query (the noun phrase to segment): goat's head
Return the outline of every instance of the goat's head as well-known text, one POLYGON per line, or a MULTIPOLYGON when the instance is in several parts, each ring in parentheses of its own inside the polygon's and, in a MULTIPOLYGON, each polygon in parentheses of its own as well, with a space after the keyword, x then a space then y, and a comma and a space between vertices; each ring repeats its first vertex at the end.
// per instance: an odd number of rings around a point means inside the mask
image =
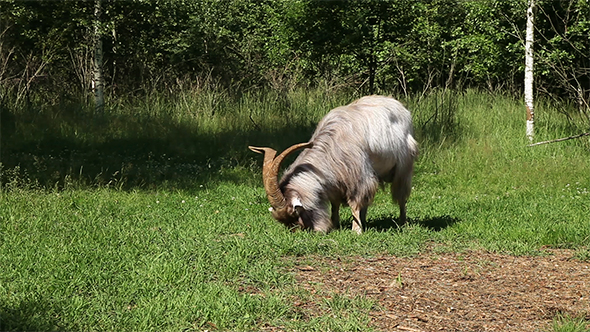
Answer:
POLYGON ((309 142, 294 145, 283 151, 280 155, 276 156, 277 151, 271 148, 263 147, 257 147, 249 146, 250 150, 264 155, 263 170, 263 181, 268 200, 271 205, 270 210, 274 219, 282 223, 289 228, 293 229, 298 226, 301 228, 307 228, 300 215, 303 210, 302 204, 296 194, 288 194, 287 196, 280 190, 278 182, 278 174, 281 162, 291 153, 299 149, 312 147, 313 143, 309 142))

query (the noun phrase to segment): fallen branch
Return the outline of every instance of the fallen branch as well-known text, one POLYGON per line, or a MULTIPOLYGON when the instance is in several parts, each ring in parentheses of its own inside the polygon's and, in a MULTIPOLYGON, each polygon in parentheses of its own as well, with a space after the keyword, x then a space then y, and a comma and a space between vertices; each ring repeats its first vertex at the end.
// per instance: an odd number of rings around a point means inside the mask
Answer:
POLYGON ((532 147, 533 146, 545 144, 557 142, 568 140, 582 137, 590 135, 590 132, 586 133, 584 133, 568 137, 564 138, 557 139, 539 142, 538 143, 530 144, 527 146, 532 147))

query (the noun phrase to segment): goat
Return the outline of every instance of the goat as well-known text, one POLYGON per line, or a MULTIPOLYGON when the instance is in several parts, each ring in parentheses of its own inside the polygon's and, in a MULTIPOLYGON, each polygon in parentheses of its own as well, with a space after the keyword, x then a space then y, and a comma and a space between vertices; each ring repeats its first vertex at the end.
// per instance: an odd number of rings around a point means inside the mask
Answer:
POLYGON ((275 158, 277 152, 273 148, 248 146, 252 151, 264 154, 263 173, 263 182, 273 217, 291 229, 299 228, 325 232, 339 227, 339 209, 341 204, 347 204, 351 209, 353 217, 352 230, 360 234, 366 221, 367 208, 372 202, 380 183, 390 182, 392 199, 399 205, 400 211, 399 225, 406 222, 406 203, 411 191, 411 182, 414 162, 418 154, 418 144, 414 138, 411 114, 400 102, 390 97, 372 95, 361 98, 346 106, 338 107, 330 111, 319 123, 309 142, 293 145, 275 158), (277 181, 280 165, 286 156, 299 149, 304 149, 290 166, 286 170, 280 182, 277 181), (328 212, 328 203, 331 203, 331 218, 328 212))

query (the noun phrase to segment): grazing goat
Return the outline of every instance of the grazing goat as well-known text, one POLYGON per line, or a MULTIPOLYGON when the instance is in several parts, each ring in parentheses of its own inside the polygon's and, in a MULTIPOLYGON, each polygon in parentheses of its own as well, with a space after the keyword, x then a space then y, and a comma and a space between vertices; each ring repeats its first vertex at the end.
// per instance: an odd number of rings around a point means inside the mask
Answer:
POLYGON ((380 183, 390 182, 392 197, 400 207, 399 224, 406 222, 406 203, 411 191, 411 182, 414 161, 418 154, 418 144, 414 138, 411 114, 402 104, 393 98, 381 96, 366 96, 348 105, 333 109, 319 123, 310 141, 292 146, 275 158, 277 152, 271 148, 249 147, 252 151, 264 154, 263 180, 273 217, 290 228, 299 228, 327 232, 339 226, 339 208, 342 203, 350 206, 353 217, 352 229, 360 234, 366 221, 367 208, 371 204, 380 183), (298 149, 304 149, 284 174, 279 183, 277 178, 281 162, 286 156, 298 149), (331 203, 331 218, 329 214, 328 203, 331 203))

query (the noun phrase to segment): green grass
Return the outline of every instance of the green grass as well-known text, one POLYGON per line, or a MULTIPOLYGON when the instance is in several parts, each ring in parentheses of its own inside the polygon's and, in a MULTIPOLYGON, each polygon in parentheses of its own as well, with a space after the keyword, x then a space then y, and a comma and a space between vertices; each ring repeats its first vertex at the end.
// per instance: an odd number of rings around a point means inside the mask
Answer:
POLYGON ((590 323, 583 318, 577 317, 571 317, 566 315, 558 314, 554 319, 550 331, 557 332, 590 332, 590 323))
MULTIPOLYGON (((280 148, 308 139, 314 124, 329 108, 348 102, 352 97, 299 90, 283 97, 271 93, 246 95, 234 100, 220 91, 207 94, 179 96, 175 103, 154 97, 138 104, 123 104, 95 122, 78 115, 42 110, 36 118, 25 112, 12 114, 17 121, 9 137, 3 136, 3 189, 0 200, 0 330, 227 330, 236 331, 259 330, 269 325, 291 330, 318 331, 367 331, 368 313, 375 304, 362 297, 328 294, 318 307, 329 315, 315 316, 297 310, 293 299, 310 299, 312 295, 296 286, 287 257, 328 256, 416 255, 427 247, 446 252, 479 249, 522 255, 536 255, 543 246, 576 249, 576 258, 587 261, 590 239, 590 145, 587 139, 526 148, 522 102, 506 96, 473 92, 440 94, 404 101, 414 112, 416 132, 422 147, 408 209, 410 224, 399 229, 392 225, 398 211, 385 191, 378 194, 370 210, 368 230, 359 237, 350 231, 350 211, 342 210, 343 229, 326 235, 303 232, 291 233, 271 219, 260 178, 261 157, 246 150, 248 144, 267 145, 280 148)), ((547 104, 537 107, 537 140, 568 136, 580 130, 547 104)), ((558 320, 552 331, 586 331, 564 327, 578 321, 558 320)))

